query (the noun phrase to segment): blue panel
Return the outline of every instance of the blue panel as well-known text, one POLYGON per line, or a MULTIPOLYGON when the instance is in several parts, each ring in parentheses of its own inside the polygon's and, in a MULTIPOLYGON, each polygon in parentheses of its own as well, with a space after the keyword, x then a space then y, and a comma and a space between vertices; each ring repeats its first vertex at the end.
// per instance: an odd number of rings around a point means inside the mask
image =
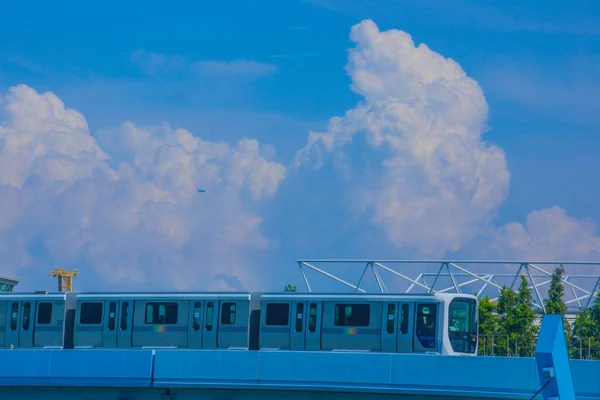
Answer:
POLYGON ((573 382, 578 399, 584 397, 600 399, 600 361, 582 360, 571 360, 570 362, 573 382))
POLYGON ((0 352, 0 378, 0 386, 20 386, 47 385, 49 381, 50 358, 53 350, 28 350, 24 349, 10 350, 2 349, 0 352))
POLYGON ((256 384, 258 377, 258 352, 230 350, 155 350, 154 378, 156 387, 197 386, 206 385, 210 383, 220 386, 228 383, 233 384, 247 383, 256 384))
POLYGON ((531 358, 479 357, 464 357, 433 355, 399 354, 393 356, 391 377, 393 385, 399 385, 405 387, 419 387, 419 391, 427 389, 425 393, 437 393, 441 395, 440 391, 467 391, 493 393, 502 393, 508 395, 516 393, 534 393, 535 361, 531 358), (505 377, 510 372, 510 381, 505 377))
POLYGON ((265 351, 260 353, 259 362, 259 376, 261 383, 268 382, 286 383, 290 382, 344 384, 351 385, 389 385, 390 373, 390 354, 374 353, 352 353, 308 352, 265 351))
POLYGON ((52 354, 50 376, 54 384, 66 383, 70 386, 75 386, 95 384, 116 387, 127 386, 146 387, 150 386, 152 377, 152 350, 105 350, 97 349, 93 350, 81 349, 73 351, 56 351, 52 354))
POLYGON ((78 386, 147 387, 151 386, 152 370, 152 351, 87 350, 36 350, 0 350, 0 384, 14 386, 78 386))

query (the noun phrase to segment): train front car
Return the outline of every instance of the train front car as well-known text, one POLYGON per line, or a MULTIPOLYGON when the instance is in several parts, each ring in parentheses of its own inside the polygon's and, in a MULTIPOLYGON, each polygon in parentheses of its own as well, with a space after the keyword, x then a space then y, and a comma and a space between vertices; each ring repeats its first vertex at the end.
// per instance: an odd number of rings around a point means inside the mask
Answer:
POLYGON ((478 351, 478 302, 476 296, 463 294, 436 294, 436 297, 440 299, 444 307, 443 318, 443 332, 441 332, 443 339, 443 343, 442 354, 469 356, 476 356, 478 351))
POLYGON ((362 351, 400 353, 465 354, 477 354, 476 321, 471 322, 472 312, 476 312, 476 298, 467 295, 407 294, 330 294, 272 293, 262 295, 259 337, 261 349, 270 349, 306 351, 362 351), (467 340, 463 331, 448 334, 448 312, 453 313, 452 323, 462 329, 467 329, 467 340), (469 315, 466 321, 462 321, 461 309, 469 315), (475 336, 468 330, 475 323, 475 336))

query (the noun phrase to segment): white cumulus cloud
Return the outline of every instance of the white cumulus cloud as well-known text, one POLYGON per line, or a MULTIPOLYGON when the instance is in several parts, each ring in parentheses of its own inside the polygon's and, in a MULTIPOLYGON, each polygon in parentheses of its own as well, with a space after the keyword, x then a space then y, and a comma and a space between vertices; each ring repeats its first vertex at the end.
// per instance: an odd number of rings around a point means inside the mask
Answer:
POLYGON ((380 31, 372 21, 366 20, 352 28, 350 38, 356 45, 351 51, 346 69, 352 80, 352 89, 365 98, 342 117, 331 118, 326 132, 310 132, 306 147, 296 154, 296 165, 313 163, 320 167, 329 153, 339 160, 337 166, 346 172, 353 167, 344 161, 351 158, 353 138, 364 137, 372 153, 371 163, 379 163, 374 170, 353 170, 353 177, 365 183, 356 198, 364 209, 372 210, 372 221, 382 227, 395 245, 413 247, 430 256, 456 249, 480 233, 482 228, 506 197, 509 184, 509 174, 503 151, 498 147, 486 144, 481 138, 486 126, 488 107, 481 88, 457 63, 431 50, 423 44, 416 46, 409 34, 398 30, 380 31))
POLYGON ((373 223, 384 230, 391 243, 403 249, 415 249, 426 258, 444 257, 450 251, 461 251, 477 258, 483 255, 504 259, 535 260, 597 260, 600 256, 600 238, 593 223, 572 218, 559 206, 531 212, 524 223, 514 222, 496 229, 493 224, 496 211, 507 197, 510 180, 509 169, 502 149, 485 142, 483 136, 487 128, 488 108, 482 89, 456 62, 437 53, 423 44, 416 45, 408 33, 394 29, 382 32, 371 20, 366 20, 352 27, 350 37, 356 45, 350 49, 346 69, 352 81, 351 88, 364 99, 342 116, 330 118, 326 132, 309 132, 306 146, 297 153, 294 162, 295 167, 311 165, 318 169, 330 162, 354 188, 354 195, 345 200, 349 209, 368 212, 373 223))
POLYGON ((235 145, 205 141, 182 129, 172 129, 168 126, 142 128, 129 123, 91 135, 83 115, 67 107, 52 93, 37 93, 34 89, 21 85, 12 88, 0 101, 0 237, 1 268, 18 276, 24 273, 44 274, 53 266, 79 267, 83 277, 100 277, 129 286, 143 283, 145 287, 188 289, 223 288, 223 282, 241 281, 234 285, 253 286, 259 277, 243 257, 250 252, 268 248, 272 242, 260 232, 262 220, 256 209, 260 202, 273 196, 285 175, 286 167, 265 157, 272 149, 261 147, 255 139, 241 139, 235 145), (197 193, 196 188, 206 189, 206 193, 197 193))
POLYGON ((525 223, 513 222, 505 225, 497 230, 493 248, 497 254, 509 254, 520 260, 532 261, 537 260, 562 260, 597 261, 600 257, 600 237, 596 233, 596 224, 590 221, 581 221, 569 216, 566 211, 558 206, 534 211, 527 215, 525 223))

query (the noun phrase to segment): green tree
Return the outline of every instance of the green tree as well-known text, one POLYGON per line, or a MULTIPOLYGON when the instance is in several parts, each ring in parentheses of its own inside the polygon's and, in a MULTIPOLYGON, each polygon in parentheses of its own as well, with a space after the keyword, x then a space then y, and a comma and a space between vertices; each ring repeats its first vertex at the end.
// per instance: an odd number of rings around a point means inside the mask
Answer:
POLYGON ((525 276, 521 275, 521 283, 516 298, 517 302, 515 312, 516 320, 519 328, 512 334, 511 339, 515 340, 517 351, 520 356, 533 356, 535 347, 535 336, 538 332, 538 327, 533 324, 536 318, 536 313, 533 309, 533 299, 531 291, 528 286, 528 282, 525 276))
POLYGON ((487 295, 479 301, 479 336, 480 338, 478 355, 492 354, 492 337, 497 334, 499 327, 499 317, 497 313, 497 303, 492 301, 487 295))
POLYGON ((563 298, 564 294, 564 286, 562 280, 562 276, 564 272, 562 264, 556 268, 552 276, 547 298, 544 302, 546 313, 551 314, 561 315, 563 320, 563 326, 567 343, 570 343, 572 329, 569 323, 566 319, 565 316, 567 308, 563 298))
POLYGON ((600 353, 600 292, 598 292, 592 307, 580 309, 576 316, 573 332, 574 337, 571 341, 570 355, 574 358, 586 358, 590 357, 594 359, 600 359, 600 353))
POLYGON ((566 312, 566 305, 563 299, 564 293, 564 286, 562 282, 562 275, 564 271, 562 264, 556 268, 551 278, 550 287, 548 293, 548 298, 544 301, 545 305, 546 313, 551 314, 564 315, 566 312))
POLYGON ((284 292, 297 292, 296 287, 295 285, 287 284, 284 288, 284 292))
POLYGON ((521 356, 532 356, 535 344, 535 336, 537 332, 537 328, 534 324, 536 314, 533 308, 533 299, 526 277, 521 274, 521 282, 517 292, 509 288, 504 287, 501 291, 498 301, 499 327, 498 331, 500 335, 496 341, 498 350, 494 353, 501 355, 512 355, 517 354, 521 356))

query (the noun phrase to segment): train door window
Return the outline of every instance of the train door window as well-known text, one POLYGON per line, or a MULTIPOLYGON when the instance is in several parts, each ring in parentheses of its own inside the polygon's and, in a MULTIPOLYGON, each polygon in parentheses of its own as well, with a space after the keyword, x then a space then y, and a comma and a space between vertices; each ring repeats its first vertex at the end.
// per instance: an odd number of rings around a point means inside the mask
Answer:
POLYGON ((290 307, 289 303, 268 303, 266 307, 266 325, 280 326, 284 326, 288 325, 289 321, 290 307))
POLYGON ((193 327, 193 331, 197 331, 200 329, 201 311, 201 303, 199 302, 195 302, 194 304, 193 327))
POLYGON ((207 331, 211 331, 213 327, 214 307, 214 302, 210 302, 207 304, 207 308, 206 321, 205 328, 207 331))
POLYGON ((127 321, 129 305, 129 302, 123 302, 122 305, 121 317, 120 326, 120 330, 127 330, 127 321))
POLYGON ((52 319, 52 303, 48 302, 42 302, 38 304, 37 324, 50 324, 52 319))
POLYGON ((368 326, 370 321, 370 304, 335 304, 334 324, 337 326, 368 326))
POLYGON ((178 302, 150 302, 146 304, 146 317, 145 324, 176 324, 178 317, 178 302))
POLYGON ((474 353, 477 339, 477 326, 476 303, 475 299, 461 298, 454 298, 449 306, 449 318, 448 333, 453 350, 459 352, 474 353))
POLYGON ((102 324, 103 306, 103 302, 82 302, 80 310, 80 324, 102 324))
POLYGON ((13 302, 11 308, 11 313, 10 330, 14 332, 17 328, 19 311, 19 305, 17 302, 13 302))
POLYGON ((309 332, 315 332, 316 328, 317 314, 317 304, 315 303, 311 303, 309 309, 309 322, 308 326, 309 332))
POLYGON ((390 334, 394 333, 395 319, 395 304, 391 303, 389 303, 387 309, 387 320, 386 333, 390 334))
POLYGON ((235 323, 236 315, 236 304, 233 302, 225 302, 222 304, 221 315, 221 324, 233 324, 235 323))
POLYGON ((31 309, 31 302, 26 302, 23 307, 23 314, 22 327, 23 331, 28 331, 30 327, 31 309))
POLYGON ((400 312, 401 312, 400 317, 400 333, 403 334, 407 334, 408 332, 409 318, 409 305, 407 304, 402 304, 400 312))
POLYGON ((419 304, 417 308, 417 316, 416 333, 421 344, 426 348, 435 348, 436 321, 437 307, 435 304, 419 304))
POLYGON ((109 307, 109 314, 108 327, 109 331, 113 331, 115 329, 116 321, 116 311, 117 305, 116 307, 116 302, 110 302, 109 307))
POLYGON ((295 331, 298 332, 302 332, 303 326, 303 312, 304 304, 302 303, 298 303, 296 309, 296 318, 295 331))

